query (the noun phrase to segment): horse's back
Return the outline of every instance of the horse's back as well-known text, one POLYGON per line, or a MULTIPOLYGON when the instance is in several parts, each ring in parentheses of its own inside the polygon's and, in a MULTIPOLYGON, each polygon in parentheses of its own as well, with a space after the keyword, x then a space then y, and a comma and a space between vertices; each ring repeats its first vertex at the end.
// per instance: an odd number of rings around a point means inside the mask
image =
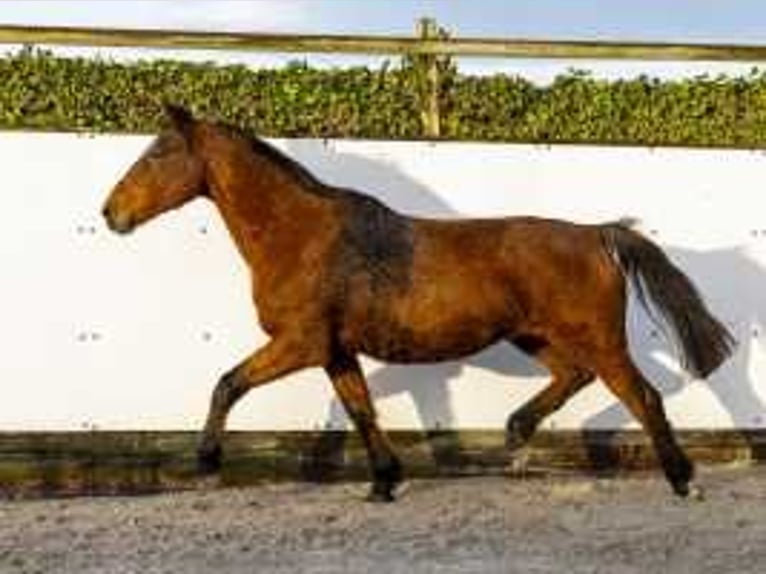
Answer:
POLYGON ((472 283, 482 283, 484 290, 497 285, 505 294, 512 293, 518 302, 559 298, 568 292, 580 296, 583 291, 598 290, 600 284, 612 270, 608 256, 603 247, 602 226, 577 224, 568 221, 530 217, 510 217, 508 218, 444 221, 420 220, 416 224, 417 259, 424 269, 442 268, 438 275, 457 275, 472 283))

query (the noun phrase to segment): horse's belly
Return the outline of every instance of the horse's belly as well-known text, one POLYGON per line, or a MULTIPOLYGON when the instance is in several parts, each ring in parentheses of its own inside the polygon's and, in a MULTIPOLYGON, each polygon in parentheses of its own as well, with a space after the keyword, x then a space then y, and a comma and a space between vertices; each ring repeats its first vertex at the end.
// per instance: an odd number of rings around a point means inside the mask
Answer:
POLYGON ((494 320, 490 317, 466 317, 448 318, 432 318, 422 321, 403 321, 399 318, 381 317, 356 329, 358 350, 370 356, 384 361, 405 363, 420 362, 433 362, 459 358, 476 352, 497 341, 505 331, 501 321, 494 320))
POLYGON ((351 290, 345 315, 345 329, 350 335, 351 347, 381 360, 393 362, 429 362, 459 358, 478 351, 512 331, 519 314, 513 305, 513 299, 500 274, 491 272, 495 266, 488 255, 479 266, 458 268, 450 258, 444 265, 427 259, 425 255, 421 255, 422 262, 416 261, 406 282, 406 288, 369 283, 378 288, 351 290))

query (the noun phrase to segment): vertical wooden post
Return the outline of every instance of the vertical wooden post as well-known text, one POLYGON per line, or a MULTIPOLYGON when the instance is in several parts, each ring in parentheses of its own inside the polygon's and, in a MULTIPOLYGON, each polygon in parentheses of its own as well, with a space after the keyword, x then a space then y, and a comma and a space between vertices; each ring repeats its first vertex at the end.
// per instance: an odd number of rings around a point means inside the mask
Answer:
MULTIPOLYGON (((422 62, 427 84, 427 92, 421 113, 424 135, 429 138, 438 138, 441 132, 440 127, 439 98, 440 84, 439 71, 436 54, 422 54, 418 59, 422 62)), ((424 41, 434 40, 439 38, 438 26, 435 20, 431 18, 422 18, 418 20, 416 30, 420 39, 424 41)))

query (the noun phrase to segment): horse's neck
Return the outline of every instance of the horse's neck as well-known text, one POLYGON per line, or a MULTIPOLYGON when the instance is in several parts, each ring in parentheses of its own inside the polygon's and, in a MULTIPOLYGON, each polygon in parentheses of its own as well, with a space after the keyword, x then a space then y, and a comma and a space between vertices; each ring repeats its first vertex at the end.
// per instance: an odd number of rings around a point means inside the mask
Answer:
POLYGON ((310 240, 314 231, 321 228, 331 209, 327 199, 306 190, 299 178, 268 158, 252 150, 246 142, 233 141, 222 138, 217 141, 213 138, 203 149, 210 193, 220 212, 239 250, 250 266, 256 276, 277 272, 280 265, 292 265, 310 240))

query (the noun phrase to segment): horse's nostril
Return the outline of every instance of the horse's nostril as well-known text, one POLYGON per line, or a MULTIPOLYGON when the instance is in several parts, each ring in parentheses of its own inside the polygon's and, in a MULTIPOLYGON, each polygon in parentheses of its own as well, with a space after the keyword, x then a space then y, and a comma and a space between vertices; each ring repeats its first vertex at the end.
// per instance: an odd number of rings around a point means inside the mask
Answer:
POLYGON ((101 212, 103 216, 105 219, 109 219, 110 217, 110 212, 108 204, 107 206, 104 206, 101 212))

